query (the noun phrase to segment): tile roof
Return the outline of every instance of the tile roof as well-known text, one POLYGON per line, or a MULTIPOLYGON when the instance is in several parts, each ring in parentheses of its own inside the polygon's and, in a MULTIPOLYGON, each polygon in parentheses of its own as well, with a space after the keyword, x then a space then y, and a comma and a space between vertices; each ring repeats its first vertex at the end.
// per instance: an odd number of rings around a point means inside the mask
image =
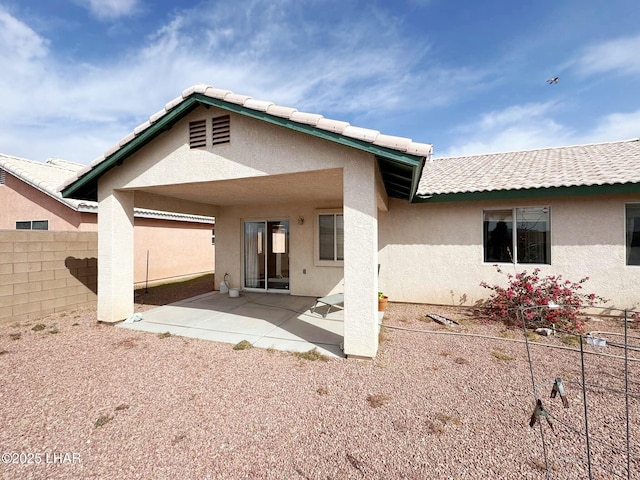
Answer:
POLYGON ((64 183, 59 189, 64 190, 134 140, 148 130, 191 97, 198 95, 236 105, 240 107, 287 120, 298 124, 310 126, 318 129, 379 147, 392 150, 417 157, 429 157, 432 152, 432 144, 418 143, 408 138, 383 135, 379 131, 353 126, 346 122, 324 118, 321 114, 301 112, 294 108, 276 105, 272 102, 254 99, 249 96, 234 93, 228 90, 220 89, 204 84, 196 84, 184 90, 181 95, 168 102, 161 110, 157 112, 110 148, 105 153, 64 183))
POLYGON ((63 197, 57 190, 60 185, 86 166, 69 161, 56 159, 51 159, 44 163, 8 155, 0 154, 0 168, 11 174, 17 178, 75 210, 80 211, 97 211, 97 205, 93 202, 80 201, 63 197))
POLYGON ((418 196, 464 193, 566 187, 640 183, 640 139, 624 141, 500 153, 441 158, 436 158, 425 163, 417 191, 418 196))
MULTIPOLYGON (((0 168, 17 178, 73 209, 73 210, 98 214, 98 202, 63 198, 59 190, 59 186, 68 179, 84 169, 85 165, 80 164, 66 160, 52 158, 43 163, 4 154, 0 154, 0 168)), ((145 218, 152 218, 214 224, 214 218, 195 215, 190 215, 136 208, 134 212, 136 217, 145 218)))

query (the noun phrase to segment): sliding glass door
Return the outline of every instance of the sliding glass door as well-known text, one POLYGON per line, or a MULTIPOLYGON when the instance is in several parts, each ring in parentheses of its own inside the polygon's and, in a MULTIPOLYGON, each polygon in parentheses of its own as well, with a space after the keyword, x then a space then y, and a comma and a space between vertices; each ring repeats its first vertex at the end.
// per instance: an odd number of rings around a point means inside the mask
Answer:
POLYGON ((257 291, 289 292, 289 220, 278 220, 276 221, 244 221, 244 288, 257 291))

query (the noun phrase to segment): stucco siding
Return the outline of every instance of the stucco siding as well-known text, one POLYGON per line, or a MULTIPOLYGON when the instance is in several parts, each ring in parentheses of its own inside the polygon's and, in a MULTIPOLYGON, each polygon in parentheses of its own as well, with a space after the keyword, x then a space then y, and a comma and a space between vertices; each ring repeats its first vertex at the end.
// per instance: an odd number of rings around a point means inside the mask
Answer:
POLYGON ((611 300, 607 305, 622 308, 630 308, 640 305, 640 267, 625 266, 625 203, 640 202, 640 196, 600 196, 563 198, 529 199, 507 201, 413 204, 391 199, 389 212, 379 212, 380 288, 394 301, 423 303, 471 305, 478 300, 486 298, 489 291, 479 286, 481 281, 505 284, 505 278, 497 273, 493 264, 483 262, 482 210, 521 207, 548 206, 551 212, 551 265, 517 265, 503 264, 503 271, 514 273, 539 267, 543 275, 560 274, 568 279, 576 281, 586 276, 591 278, 585 285, 585 291, 593 292, 611 300))
POLYGON ((65 205, 48 195, 7 173, 5 185, 0 185, 0 201, 2 205, 0 209, 0 229, 12 230, 16 228, 16 221, 48 220, 50 231, 97 231, 97 216, 94 214, 78 212, 65 205))
MULTIPOLYGON (((149 278, 150 283, 203 273, 211 273, 214 268, 213 246, 211 244, 211 235, 212 225, 159 219, 135 218, 135 283, 140 284, 147 280, 146 253, 150 251, 149 278)), ((7 173, 6 184, 0 186, 0 201, 4 207, 0 211, 0 229, 15 230, 17 221, 48 220, 48 231, 87 231, 96 232, 98 228, 98 217, 97 213, 78 212, 66 205, 17 178, 7 173)))
POLYGON ((230 275, 231 287, 241 287, 243 263, 242 254, 242 229, 244 220, 289 220, 290 231, 289 246, 290 295, 320 296, 343 291, 343 267, 316 266, 314 260, 315 209, 342 208, 340 204, 284 204, 275 206, 258 205, 243 207, 222 207, 216 220, 216 289, 226 273, 230 275), (304 219, 301 225, 297 222, 300 217, 304 219))
POLYGON ((143 284, 147 278, 147 251, 149 256, 148 269, 148 278, 150 283, 166 281, 182 276, 210 273, 214 270, 214 247, 211 242, 213 225, 153 219, 135 218, 134 239, 135 244, 134 255, 134 280, 136 284, 143 284))
POLYGON ((190 121, 206 119, 229 113, 215 108, 206 109, 201 106, 169 130, 131 156, 127 161, 128 169, 113 169, 108 175, 113 177, 113 184, 121 188, 138 188, 148 186, 193 183, 208 181, 231 180, 261 176, 340 168, 347 162, 357 159, 370 159, 372 155, 317 138, 240 115, 231 114, 231 143, 199 149, 190 149, 188 138, 188 125, 190 121))

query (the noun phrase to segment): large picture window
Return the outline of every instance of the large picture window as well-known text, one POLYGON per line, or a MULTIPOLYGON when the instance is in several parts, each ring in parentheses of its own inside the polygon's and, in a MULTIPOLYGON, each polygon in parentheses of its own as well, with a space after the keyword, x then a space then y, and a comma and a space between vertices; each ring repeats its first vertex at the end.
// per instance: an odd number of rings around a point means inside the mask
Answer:
POLYGON ((528 207, 511 209, 489 210, 483 212, 483 237, 484 261, 490 263, 547 264, 551 264, 550 253, 550 207, 528 207))
POLYGON ((640 265, 640 204, 627 204, 625 208, 626 226, 626 265, 640 265))
POLYGON ((323 212, 317 214, 317 258, 321 263, 330 262, 334 264, 343 262, 344 258, 344 218, 342 212, 323 212))

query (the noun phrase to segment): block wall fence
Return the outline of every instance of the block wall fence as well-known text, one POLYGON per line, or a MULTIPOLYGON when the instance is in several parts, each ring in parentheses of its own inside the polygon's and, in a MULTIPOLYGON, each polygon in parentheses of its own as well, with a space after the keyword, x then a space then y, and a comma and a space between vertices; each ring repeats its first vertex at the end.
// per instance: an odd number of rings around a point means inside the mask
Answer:
POLYGON ((0 323, 38 318, 49 314, 89 305, 95 305, 97 300, 97 232, 12 231, 8 230, 0 230, 0 323))

